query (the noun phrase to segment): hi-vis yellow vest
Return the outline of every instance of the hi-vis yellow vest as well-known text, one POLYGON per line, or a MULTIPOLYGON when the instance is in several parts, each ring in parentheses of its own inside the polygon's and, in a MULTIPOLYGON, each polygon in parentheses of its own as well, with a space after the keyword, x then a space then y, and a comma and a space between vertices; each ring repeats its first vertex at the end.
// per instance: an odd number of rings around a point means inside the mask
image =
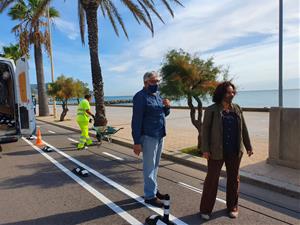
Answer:
POLYGON ((90 110, 90 105, 88 100, 84 99, 82 100, 81 100, 78 106, 77 111, 77 121, 89 121, 89 116, 86 112, 86 110, 90 110))

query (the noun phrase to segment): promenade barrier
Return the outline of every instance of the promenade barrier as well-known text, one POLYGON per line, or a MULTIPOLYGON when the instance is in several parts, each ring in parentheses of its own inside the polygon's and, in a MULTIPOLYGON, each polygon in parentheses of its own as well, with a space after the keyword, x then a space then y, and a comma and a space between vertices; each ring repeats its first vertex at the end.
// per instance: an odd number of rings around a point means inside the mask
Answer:
POLYGON ((268 163, 281 165, 292 168, 296 169, 300 169, 300 108, 288 108, 272 107, 270 111, 269 130, 269 157, 267 160, 268 163))

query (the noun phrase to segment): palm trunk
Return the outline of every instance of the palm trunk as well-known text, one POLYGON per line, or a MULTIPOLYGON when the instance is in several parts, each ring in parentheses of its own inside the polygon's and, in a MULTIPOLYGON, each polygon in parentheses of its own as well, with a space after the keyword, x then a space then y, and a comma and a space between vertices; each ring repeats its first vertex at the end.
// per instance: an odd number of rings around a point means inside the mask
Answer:
POLYGON ((107 121, 105 113, 104 98, 103 81, 101 69, 99 61, 98 52, 98 31, 97 16, 97 12, 99 4, 94 3, 90 3, 84 7, 86 14, 87 25, 88 29, 88 40, 90 55, 91 64, 92 78, 93 88, 95 100, 96 115, 95 116, 95 126, 107 126, 107 121))
POLYGON ((46 92, 45 82, 44 78, 43 61, 42 51, 41 44, 37 42, 35 43, 34 44, 34 53, 36 70, 36 74, 38 91, 38 96, 39 112, 39 116, 47 116, 49 115, 48 98, 46 92))

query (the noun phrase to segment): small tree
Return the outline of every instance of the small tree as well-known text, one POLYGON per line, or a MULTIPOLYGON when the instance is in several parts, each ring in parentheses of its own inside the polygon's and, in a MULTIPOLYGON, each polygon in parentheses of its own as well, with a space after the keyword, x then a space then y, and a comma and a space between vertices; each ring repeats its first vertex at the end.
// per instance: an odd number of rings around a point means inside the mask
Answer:
POLYGON ((63 110, 60 117, 60 121, 64 121, 64 119, 69 109, 68 108, 68 100, 71 98, 75 97, 75 83, 77 82, 74 82, 73 78, 69 77, 65 77, 64 75, 60 75, 54 83, 49 84, 48 91, 48 95, 55 97, 56 100, 62 102, 62 106, 63 110))
POLYGON ((166 55, 161 69, 162 79, 162 84, 160 88, 161 94, 173 100, 187 99, 188 106, 190 110, 190 115, 191 121, 198 131, 198 148, 200 151, 202 127, 202 113, 203 107, 202 100, 206 100, 208 95, 212 95, 213 92, 217 84, 217 76, 223 73, 227 75, 227 71, 222 71, 220 66, 215 66, 212 58, 204 60, 196 56, 192 56, 188 53, 181 50, 171 50, 166 55), (194 106, 193 100, 196 102, 197 106, 194 106))
POLYGON ((88 89, 88 84, 83 82, 79 80, 77 80, 74 82, 74 86, 75 96, 74 96, 77 100, 78 105, 80 102, 80 98, 81 98, 87 94, 91 93, 90 92, 89 87, 88 89))

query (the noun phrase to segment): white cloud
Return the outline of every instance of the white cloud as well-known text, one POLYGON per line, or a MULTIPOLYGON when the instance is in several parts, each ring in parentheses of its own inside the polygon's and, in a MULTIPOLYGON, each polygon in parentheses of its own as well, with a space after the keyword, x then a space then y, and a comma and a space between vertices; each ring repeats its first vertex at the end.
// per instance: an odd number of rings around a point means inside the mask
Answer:
POLYGON ((58 18, 56 19, 55 20, 55 24, 58 29, 63 33, 66 34, 69 39, 74 40, 79 36, 79 30, 78 25, 77 27, 74 23, 58 18))
MULTIPOLYGON (((129 27, 137 32, 130 36, 130 42, 124 42, 119 50, 113 49, 117 53, 112 54, 107 50, 100 52, 100 61, 104 78, 106 95, 131 95, 143 85, 142 76, 146 71, 159 69, 164 55, 168 50, 181 48, 192 53, 200 53, 200 56, 206 58, 214 55, 216 64, 230 65, 230 73, 234 78, 237 85, 243 89, 247 89, 249 83, 264 81, 277 82, 278 66, 278 1, 270 0, 253 0, 249 1, 233 0, 212 1, 208 0, 186 0, 184 8, 178 7, 175 12, 175 18, 164 17, 166 24, 155 23, 155 36, 151 38, 148 32, 140 32, 139 28, 129 27), (247 39, 246 43, 241 41, 247 39)), ((292 79, 299 75, 299 21, 300 21, 298 0, 284 0, 284 80, 292 79)), ((85 53, 63 52, 56 52, 55 59, 63 65, 55 70, 60 71, 74 76, 91 83, 89 56, 86 49, 85 53), (68 69, 78 68, 74 74, 67 73, 68 69)), ((58 18, 55 23, 60 31, 67 35, 71 39, 76 39, 79 35, 79 30, 75 24, 58 18)), ((103 43, 108 48, 115 43, 103 43)), ((274 86, 265 84, 267 89, 274 86)))
POLYGON ((124 62, 126 63, 122 63, 115 66, 110 67, 109 69, 108 67, 108 71, 120 73, 123 72, 128 71, 128 69, 132 66, 130 62, 124 62))
MULTIPOLYGON (((214 2, 207 0, 191 0, 185 6, 185 8, 178 8, 177 12, 174 19, 167 21, 166 25, 161 26, 156 32, 154 38, 147 38, 140 36, 124 47, 126 51, 110 57, 109 66, 102 64, 110 71, 115 72, 114 77, 124 76, 128 79, 127 74, 131 74, 132 81, 137 85, 140 84, 139 76, 147 70, 158 69, 164 54, 169 50, 175 48, 181 48, 192 53, 200 53, 202 57, 207 57, 214 56, 217 64, 230 65, 230 72, 240 86, 247 89, 246 84, 253 81, 264 80, 277 80, 278 68, 278 2, 271 0, 259 1, 261 0, 244 1, 230 0, 214 2), (248 38, 250 42, 244 44, 238 43, 241 38, 248 38), (226 46, 225 50, 213 50, 222 46, 226 46), (207 51, 213 52, 209 54, 202 54, 207 51), (130 53, 128 53, 128 49, 131 49, 130 53)), ((286 0, 284 7, 284 79, 290 79, 299 75, 299 30, 298 26, 299 22, 299 5, 297 1, 293 0, 286 0)), ((113 79, 110 75, 109 79, 113 79)))

